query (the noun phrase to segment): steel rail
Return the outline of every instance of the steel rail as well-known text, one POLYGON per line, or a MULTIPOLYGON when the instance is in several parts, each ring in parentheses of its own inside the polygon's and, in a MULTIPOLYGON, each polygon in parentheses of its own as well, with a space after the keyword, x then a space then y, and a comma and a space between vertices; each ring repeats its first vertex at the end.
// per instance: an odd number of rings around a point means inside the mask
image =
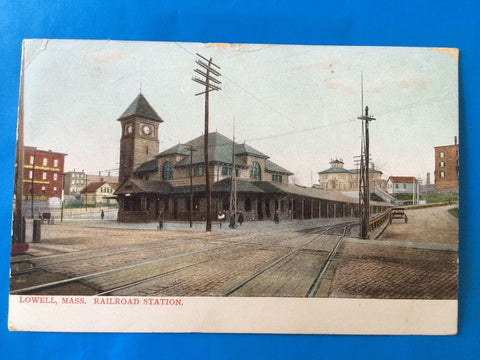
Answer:
POLYGON ((223 293, 222 296, 229 296, 259 276, 264 273, 277 264, 284 260, 297 254, 303 249, 300 248, 306 246, 322 237, 324 235, 329 231, 333 229, 338 227, 338 224, 330 226, 324 226, 327 228, 316 237, 303 244, 300 246, 295 247, 287 252, 287 253, 273 260, 268 264, 261 269, 239 283, 233 287, 223 293))

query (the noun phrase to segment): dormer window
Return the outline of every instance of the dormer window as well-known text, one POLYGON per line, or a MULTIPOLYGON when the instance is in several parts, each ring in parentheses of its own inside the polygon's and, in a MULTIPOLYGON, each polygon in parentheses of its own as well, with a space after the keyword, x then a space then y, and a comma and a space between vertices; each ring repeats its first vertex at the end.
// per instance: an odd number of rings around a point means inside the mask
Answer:
POLYGON ((261 179, 261 168, 259 163, 255 161, 254 161, 251 166, 250 177, 251 179, 260 181, 261 179))

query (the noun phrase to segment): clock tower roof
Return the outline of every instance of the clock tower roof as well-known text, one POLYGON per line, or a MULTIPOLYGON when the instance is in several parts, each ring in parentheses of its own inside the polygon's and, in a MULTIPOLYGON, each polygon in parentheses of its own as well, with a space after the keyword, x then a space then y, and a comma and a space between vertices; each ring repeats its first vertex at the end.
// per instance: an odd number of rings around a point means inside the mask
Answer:
POLYGON ((132 116, 136 116, 160 122, 164 122, 141 93, 140 93, 125 111, 119 118, 118 121, 132 116))

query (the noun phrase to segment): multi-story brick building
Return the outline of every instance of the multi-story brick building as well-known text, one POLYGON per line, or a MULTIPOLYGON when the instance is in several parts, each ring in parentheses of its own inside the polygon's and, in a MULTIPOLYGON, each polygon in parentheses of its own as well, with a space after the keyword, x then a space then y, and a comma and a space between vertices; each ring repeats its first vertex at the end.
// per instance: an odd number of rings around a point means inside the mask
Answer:
MULTIPOLYGON (((353 169, 349 170, 344 168, 344 163, 342 159, 337 158, 334 160, 332 159, 330 163, 331 167, 318 173, 319 177, 319 183, 315 186, 321 189, 333 191, 345 191, 343 192, 359 190, 359 169, 353 169)), ((369 181, 371 189, 378 188, 382 190, 386 190, 386 180, 382 179, 383 173, 375 168, 373 163, 369 170, 369 181)))
POLYGON ((435 147, 435 170, 434 174, 435 180, 435 189, 458 189, 459 183, 459 146, 457 143, 457 138, 455 137, 454 145, 439 146, 435 147))
POLYGON ((64 168, 64 161, 66 154, 57 152, 40 150, 34 147, 24 146, 24 161, 23 190, 24 200, 29 200, 40 201, 47 201, 53 198, 62 199, 64 168))

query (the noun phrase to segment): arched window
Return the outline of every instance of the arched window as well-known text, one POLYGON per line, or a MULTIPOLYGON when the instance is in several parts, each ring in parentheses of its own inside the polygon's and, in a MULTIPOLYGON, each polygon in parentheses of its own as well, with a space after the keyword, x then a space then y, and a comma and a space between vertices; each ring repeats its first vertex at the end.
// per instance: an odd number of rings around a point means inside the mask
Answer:
POLYGON ((261 168, 259 163, 255 161, 254 161, 251 166, 250 177, 252 179, 261 181, 261 168))
POLYGON ((173 167, 171 163, 167 161, 168 162, 165 162, 163 166, 162 179, 165 180, 169 180, 173 178, 173 167))

